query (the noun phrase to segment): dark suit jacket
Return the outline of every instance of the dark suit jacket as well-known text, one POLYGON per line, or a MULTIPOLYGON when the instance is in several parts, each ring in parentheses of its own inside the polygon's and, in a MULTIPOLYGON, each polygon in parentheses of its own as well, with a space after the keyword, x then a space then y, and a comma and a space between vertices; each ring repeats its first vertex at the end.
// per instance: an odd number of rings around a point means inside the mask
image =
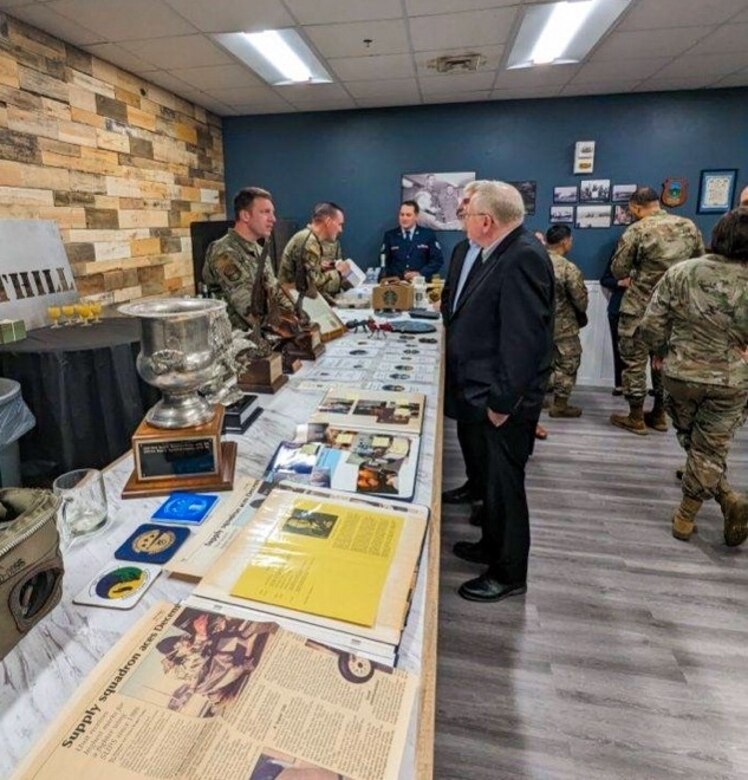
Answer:
POLYGON ((442 292, 440 307, 442 317, 444 325, 447 326, 452 310, 454 301, 453 300, 459 281, 464 261, 470 245, 469 239, 463 239, 454 248, 451 255, 446 279, 442 292))
POLYGON ((543 398, 551 365, 553 348, 554 272, 547 252, 532 234, 522 226, 510 233, 484 261, 481 269, 464 289, 446 328, 446 374, 445 411, 448 416, 464 421, 485 420, 487 407, 498 413, 509 414, 539 408, 543 398))
POLYGON ((416 271, 425 277, 427 281, 431 280, 432 275, 440 270, 443 262, 443 254, 435 232, 429 228, 416 226, 412 240, 407 240, 402 237, 402 231, 399 227, 388 231, 384 234, 381 252, 384 257, 384 275, 389 276, 398 276, 402 278, 407 271, 416 271))

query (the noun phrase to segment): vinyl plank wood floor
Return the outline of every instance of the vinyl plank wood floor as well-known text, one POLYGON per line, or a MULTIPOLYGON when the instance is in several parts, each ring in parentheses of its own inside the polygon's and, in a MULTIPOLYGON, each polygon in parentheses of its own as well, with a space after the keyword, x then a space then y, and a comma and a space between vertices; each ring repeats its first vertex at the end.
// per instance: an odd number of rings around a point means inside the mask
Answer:
MULTIPOLYGON (((748 544, 731 550, 722 543, 722 517, 715 501, 704 505, 698 519, 698 534, 687 545, 670 536, 670 516, 681 495, 674 473, 684 460, 672 431, 640 437, 612 428, 607 421, 611 412, 624 409, 624 402, 599 389, 579 389, 573 399, 585 409, 579 420, 542 420, 551 436, 538 443, 526 473, 533 539, 527 595, 487 606, 461 600, 455 592, 459 585, 482 568, 459 560, 450 553, 455 540, 478 538, 478 531, 467 524, 468 508, 443 505, 435 756, 435 778, 442 780, 658 778, 731 779, 748 777, 748 544)), ((728 462, 733 486, 748 492, 748 427, 736 436, 728 462)), ((464 468, 452 424, 445 429, 444 488, 453 488, 464 481, 464 468)))

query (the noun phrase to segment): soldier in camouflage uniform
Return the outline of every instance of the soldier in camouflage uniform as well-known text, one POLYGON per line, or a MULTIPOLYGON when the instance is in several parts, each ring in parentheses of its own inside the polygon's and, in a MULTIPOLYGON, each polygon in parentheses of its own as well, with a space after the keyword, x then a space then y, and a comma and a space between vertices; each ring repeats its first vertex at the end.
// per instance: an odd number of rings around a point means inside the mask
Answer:
POLYGON ((582 350, 579 336, 580 324, 586 317, 588 302, 588 293, 583 276, 578 267, 564 256, 570 251, 573 241, 571 230, 567 225, 557 224, 549 228, 546 234, 546 244, 553 266, 555 281, 555 303, 554 354, 551 381, 554 397, 548 416, 555 418, 577 418, 583 413, 581 408, 569 405, 568 401, 576 381, 576 376, 581 360, 582 350))
POLYGON ((345 260, 329 258, 330 251, 336 244, 344 223, 344 214, 340 206, 333 203, 323 202, 314 207, 311 224, 291 237, 283 252, 279 270, 279 279, 282 284, 296 284, 296 274, 302 264, 306 270, 308 290, 315 289, 324 295, 329 301, 344 288, 343 274, 347 273, 349 266, 345 260))
MULTIPOLYGON (((249 330, 254 324, 251 313, 252 293, 257 275, 262 248, 259 242, 269 239, 276 220, 271 193, 256 187, 249 187, 241 190, 234 199, 235 225, 226 235, 210 244, 203 269, 203 280, 210 294, 226 301, 229 319, 233 329, 249 330)), ((266 261, 264 271, 265 287, 283 308, 292 309, 291 304, 279 289, 278 284, 270 263, 266 261)))
POLYGON ((732 437, 743 421, 748 395, 748 208, 740 208, 724 216, 714 228, 711 245, 712 254, 682 262, 669 269, 657 286, 639 329, 640 336, 654 350, 664 356, 664 383, 667 394, 667 408, 687 457, 682 483, 683 499, 673 517, 672 530, 677 539, 688 540, 694 530, 694 519, 703 501, 713 497, 719 502, 724 516, 724 535, 726 544, 733 546, 743 543, 748 536, 748 498, 731 489, 726 479, 726 459, 732 437))
POLYGON ((619 324, 619 347, 624 366, 622 375, 624 395, 630 406, 629 415, 611 415, 611 424, 641 435, 647 435, 647 427, 662 431, 667 430, 661 372, 652 366, 652 379, 655 395, 654 410, 645 414, 643 408, 646 392, 646 368, 651 356, 647 344, 636 335, 636 330, 643 316, 655 286, 669 267, 683 260, 704 255, 704 244, 700 233, 693 221, 670 214, 660 208, 658 194, 651 187, 640 187, 631 195, 629 209, 636 222, 628 227, 620 239, 611 263, 612 274, 619 280, 630 279, 620 307, 619 324))

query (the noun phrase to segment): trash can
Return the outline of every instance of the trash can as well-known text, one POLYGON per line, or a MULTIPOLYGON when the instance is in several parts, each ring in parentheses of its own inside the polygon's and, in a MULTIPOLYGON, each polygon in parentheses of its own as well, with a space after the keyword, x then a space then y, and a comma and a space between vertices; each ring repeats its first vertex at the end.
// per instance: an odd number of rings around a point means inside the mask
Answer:
POLYGON ((0 377, 0 487, 21 487, 20 461, 18 443, 19 438, 33 428, 36 422, 35 417, 25 403, 21 394, 21 387, 17 381, 0 377))

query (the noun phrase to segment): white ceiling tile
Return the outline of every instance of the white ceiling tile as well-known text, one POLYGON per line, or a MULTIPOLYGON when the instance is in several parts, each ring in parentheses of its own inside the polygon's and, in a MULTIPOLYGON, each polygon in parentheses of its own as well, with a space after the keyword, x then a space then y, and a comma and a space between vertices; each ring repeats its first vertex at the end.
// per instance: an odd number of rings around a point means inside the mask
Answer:
POLYGON ((264 29, 274 29, 294 26, 295 22, 281 3, 264 0, 191 0, 165 0, 173 9, 203 32, 239 32, 260 31, 264 29))
POLYGON ((140 74, 156 70, 155 66, 151 65, 120 46, 116 44, 108 43, 103 43, 85 46, 84 50, 99 58, 131 72, 140 74))
POLYGON ((14 10, 21 6, 25 6, 34 4, 35 0, 3 0, 0 4, 0 9, 7 10, 13 8, 14 10))
POLYGON ((684 52, 700 39, 710 32, 712 28, 677 28, 679 29, 649 30, 622 32, 614 31, 593 54, 591 61, 601 61, 641 57, 650 58, 661 56, 676 56, 684 52))
POLYGON ((304 100, 307 102, 318 100, 344 98, 349 95, 339 84, 333 83, 327 84, 299 84, 276 86, 276 92, 284 98, 290 100, 304 100))
POLYGON ((54 0, 46 6, 75 22, 85 20, 86 27, 99 34, 102 41, 114 42, 189 34, 195 32, 195 28, 160 0, 71 0, 54 0))
POLYGON ((311 101, 303 99, 295 99, 290 101, 293 106, 298 109, 307 112, 335 110, 356 109, 356 104, 353 98, 349 97, 343 98, 331 98, 315 101, 311 101))
POLYGON ((411 78, 407 79, 386 80, 374 81, 363 81, 347 82, 345 85, 350 94, 357 98, 402 97, 406 97, 418 100, 419 96, 417 84, 415 79, 411 78))
POLYGON ((187 64, 194 67, 227 64, 234 64, 234 60, 220 48, 203 35, 190 35, 184 36, 123 42, 122 46, 137 56, 163 69, 179 68, 187 64))
POLYGON ((178 78, 200 90, 209 90, 215 88, 224 88, 250 86, 263 86, 263 82, 249 68, 236 64, 203 67, 173 69, 172 73, 178 78))
POLYGON ((221 116, 229 115, 232 113, 231 108, 222 102, 214 99, 207 95, 204 95, 199 103, 203 107, 209 110, 216 115, 221 116))
POLYGON ((675 60, 656 74, 656 78, 661 79, 677 78, 694 75, 714 78, 727 76, 748 66, 748 47, 744 51, 731 53, 702 55, 696 59, 687 54, 675 60))
POLYGON ((261 86, 257 87, 246 87, 218 88, 209 90, 209 94, 216 99, 229 105, 236 105, 254 103, 261 103, 271 105, 280 105, 287 102, 272 89, 266 86, 261 86))
POLYGON ((745 0, 640 0, 619 24, 618 30, 651 30, 659 28, 712 25, 722 23, 745 8, 745 0))
POLYGON ((595 83, 576 83, 576 81, 563 87, 560 94, 564 96, 577 95, 612 94, 630 92, 639 82, 635 79, 630 79, 626 80, 608 80, 595 83))
POLYGON ((184 92, 191 90, 190 85, 173 76, 170 72, 161 70, 150 71, 143 75, 143 78, 150 82, 166 89, 180 95, 184 92))
POLYGON ((495 100, 516 99, 536 99, 559 96, 562 86, 547 86, 545 87, 516 89, 506 89, 494 90, 491 94, 491 99, 495 100))
POLYGON ((652 59, 645 59, 631 58, 618 61, 592 62, 582 66, 580 70, 571 82, 572 86, 587 83, 593 84, 608 81, 640 80, 651 76, 673 60, 668 57, 660 57, 652 59))
POLYGON ((736 16, 731 18, 731 23, 748 23, 748 8, 746 10, 740 13, 736 16))
POLYGON ((367 80, 408 77, 414 75, 414 70, 411 55, 407 54, 393 54, 387 55, 340 58, 328 60, 328 64, 341 81, 367 80))
POLYGON ((414 51, 429 51, 442 48, 451 49, 460 47, 487 46, 505 43, 508 39, 517 13, 517 7, 484 10, 466 13, 457 13, 411 18, 410 23, 411 37, 414 51))
POLYGON ((439 50, 419 52, 415 54, 416 68, 418 76, 437 75, 437 71, 429 66, 430 62, 441 56, 455 56, 469 54, 480 54, 484 59, 478 67, 478 72, 485 71, 496 71, 499 66, 505 47, 501 45, 487 47, 466 47, 461 49, 439 50))
POLYGON ((376 96, 364 98, 357 98, 356 102, 359 108, 374 108, 418 105, 422 103, 419 97, 414 98, 403 95, 404 96, 384 97, 376 96))
POLYGON ((294 107, 288 104, 279 105, 275 105, 256 103, 249 103, 245 104, 240 104, 232 105, 232 109, 236 115, 276 114, 281 113, 290 113, 298 111, 294 107))
POLYGON ((690 73, 692 74, 677 78, 658 78, 646 80, 635 87, 634 92, 651 91, 667 91, 687 89, 699 89, 704 88, 710 84, 714 79, 706 75, 690 73))
POLYGON ((369 0, 324 0, 285 0, 287 6, 297 19, 300 24, 320 24, 392 19, 401 18, 403 14, 400 0, 377 0, 373 2, 369 0))
POLYGON ((743 70, 739 72, 731 75, 719 81, 716 86, 721 88, 726 87, 735 87, 748 86, 748 70, 743 70))
POLYGON ((491 94, 491 90, 482 90, 472 91, 454 94, 446 94, 424 95, 423 103, 453 103, 478 102, 488 100, 491 94))
POLYGON ((452 0, 406 0, 406 8, 409 16, 434 15, 487 9, 496 7, 520 5, 520 0, 460 0, 456 2, 452 0))
POLYGON ((378 54, 394 54, 407 53, 409 49, 404 19, 382 21, 306 26, 302 29, 324 57, 354 57, 378 54), (364 44, 364 39, 371 39, 371 45, 364 44))
POLYGON ((21 7, 11 7, 11 14, 22 21, 35 26, 56 37, 69 43, 80 46, 99 42, 106 39, 105 37, 68 18, 57 13, 41 3, 36 3, 21 7))
POLYGON ((748 23, 742 24, 735 24, 731 23, 718 28, 688 51, 689 56, 713 53, 739 52, 748 47, 748 23))
POLYGON ((540 67, 505 70, 500 72, 495 85, 496 89, 510 89, 515 90, 527 88, 538 88, 560 86, 565 84, 576 75, 579 70, 580 66, 576 65, 549 65, 540 67))
POLYGON ((491 90, 496 74, 490 73, 457 73, 427 77, 423 77, 419 79, 422 95, 457 94, 466 91, 491 90))

